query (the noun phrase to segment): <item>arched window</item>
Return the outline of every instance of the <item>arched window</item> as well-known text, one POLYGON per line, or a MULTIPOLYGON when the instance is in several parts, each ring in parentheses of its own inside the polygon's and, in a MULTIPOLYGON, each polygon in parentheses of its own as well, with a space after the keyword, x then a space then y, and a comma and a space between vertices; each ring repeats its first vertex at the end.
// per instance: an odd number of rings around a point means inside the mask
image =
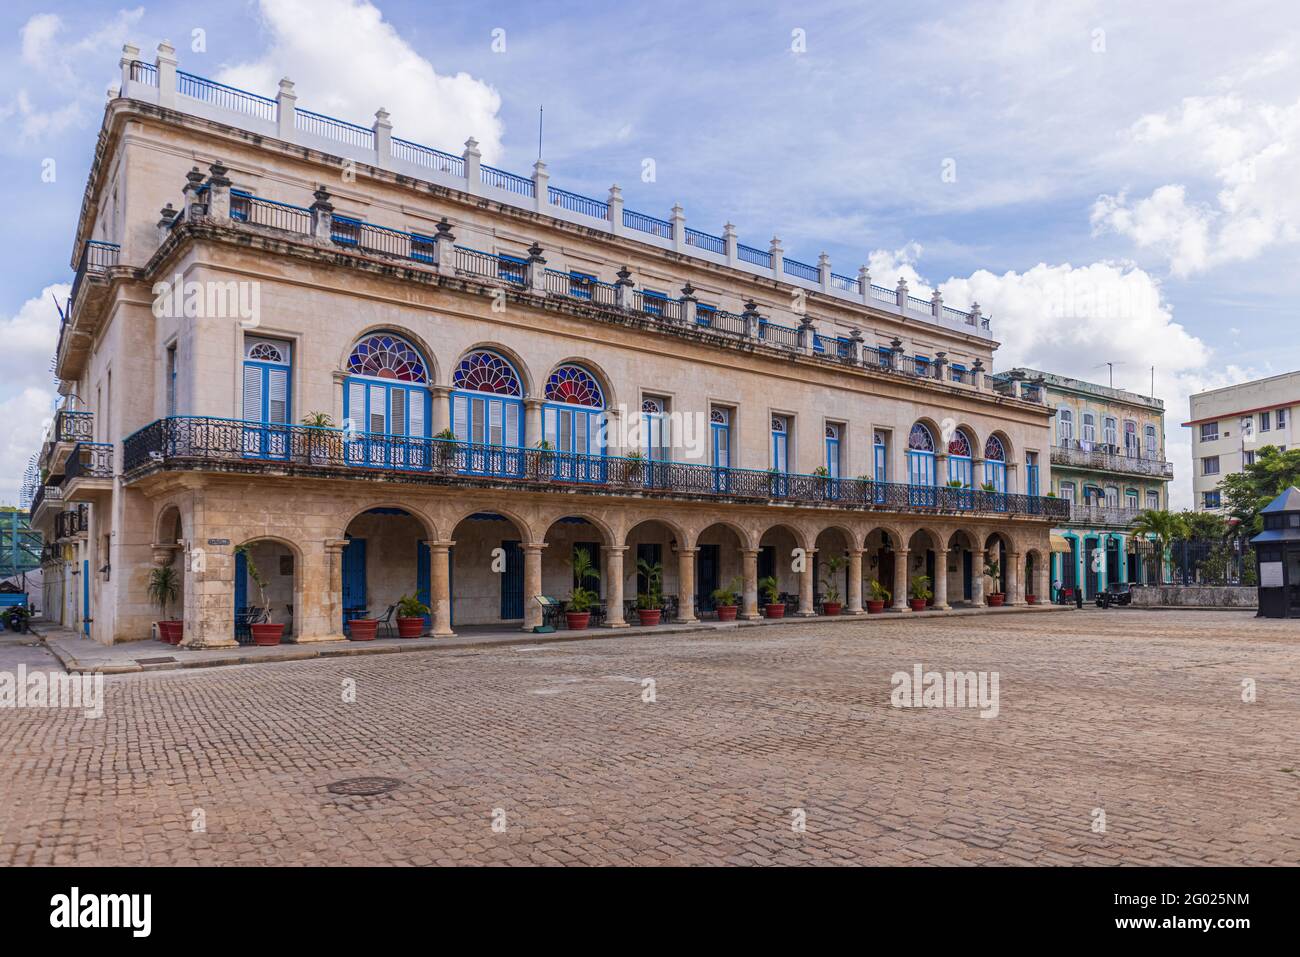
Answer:
POLYGON ((936 482, 934 449, 935 445, 934 435, 928 427, 921 423, 915 423, 909 432, 908 463, 909 500, 915 505, 937 505, 937 497, 934 490, 936 482))
POLYGON ((949 483, 958 482, 961 488, 970 488, 972 484, 972 452, 973 442, 969 434, 963 429, 957 429, 952 435, 948 443, 948 474, 947 479, 949 483))
POLYGON ((403 338, 390 333, 377 333, 358 341, 348 358, 344 397, 344 430, 358 437, 347 442, 346 455, 350 463, 399 468, 427 468, 429 464, 428 449, 431 397, 427 387, 427 364, 417 349, 403 338))
POLYGON ((824 432, 825 438, 826 468, 830 478, 839 478, 841 473, 840 450, 840 444, 841 430, 838 424, 826 424, 824 432))
POLYGON ((771 468, 781 474, 789 471, 789 456, 788 439, 789 424, 786 416, 772 415, 770 424, 772 449, 771 468))
POLYGON ((477 350, 466 355, 457 366, 452 376, 452 426, 456 440, 473 444, 467 455, 466 471, 493 474, 519 474, 523 471, 524 457, 518 450, 524 445, 523 410, 521 380, 513 366, 496 352, 477 350))
POLYGON ((1007 492, 1006 481, 1006 456, 1004 444, 998 436, 990 435, 986 441, 984 449, 984 482, 992 487, 993 492, 1002 493, 1007 492))
POLYGON ((655 396, 644 396, 641 407, 642 417, 642 452, 648 458, 655 461, 668 461, 670 457, 670 450, 666 416, 667 408, 667 399, 655 396))
POLYGON ((603 476, 599 463, 590 462, 585 457, 590 455, 599 456, 604 454, 604 395, 596 379, 585 369, 577 365, 567 364, 555 369, 548 378, 542 415, 544 439, 550 448, 571 455, 555 459, 557 477, 588 481, 600 480, 603 476))
MULTIPOLYGON (((731 419, 730 410, 715 406, 710 409, 710 427, 712 442, 712 464, 716 469, 723 470, 730 468, 730 423, 731 419)), ((729 477, 727 473, 721 471, 715 473, 714 484, 716 490, 722 491, 726 490, 729 477)))
POLYGON ((259 427, 243 429, 243 454, 255 457, 285 457, 288 452, 288 434, 283 427, 289 423, 291 414, 291 346, 289 342, 249 337, 244 344, 245 353, 242 374, 242 417, 247 422, 260 423, 259 427))
POLYGON ((1069 409, 1063 407, 1058 410, 1058 444, 1063 447, 1067 447, 1073 438, 1073 427, 1074 421, 1073 412, 1069 409))

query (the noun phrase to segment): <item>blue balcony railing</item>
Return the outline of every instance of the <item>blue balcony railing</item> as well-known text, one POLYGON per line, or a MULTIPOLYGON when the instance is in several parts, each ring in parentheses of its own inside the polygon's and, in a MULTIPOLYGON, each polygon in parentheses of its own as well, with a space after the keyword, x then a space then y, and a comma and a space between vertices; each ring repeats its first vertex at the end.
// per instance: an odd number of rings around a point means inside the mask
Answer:
POLYGON ((208 468, 225 471, 317 473, 361 476, 379 472, 394 480, 447 485, 507 482, 551 491, 557 488, 607 494, 650 494, 755 502, 778 501, 815 507, 939 512, 973 512, 1069 518, 1069 502, 1046 497, 908 485, 676 462, 485 445, 428 438, 384 435, 206 417, 173 417, 155 421, 123 440, 124 475, 129 481, 153 471, 208 468))

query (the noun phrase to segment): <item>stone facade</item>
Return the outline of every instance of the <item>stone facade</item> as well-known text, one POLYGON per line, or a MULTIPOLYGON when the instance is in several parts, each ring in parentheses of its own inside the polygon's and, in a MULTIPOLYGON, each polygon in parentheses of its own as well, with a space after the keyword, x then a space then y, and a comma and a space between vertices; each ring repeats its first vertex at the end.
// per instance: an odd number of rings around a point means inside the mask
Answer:
MULTIPOLYGON (((864 269, 857 302, 828 281, 800 286, 616 229, 586 228, 556 208, 531 209, 304 147, 300 137, 256 135, 211 115, 216 106, 177 96, 165 110, 167 64, 151 103, 134 80, 108 106, 78 230, 78 249, 115 248, 112 265, 80 271, 56 363, 64 394, 78 396, 111 466, 80 478, 53 441, 45 450, 64 491, 93 504, 87 537, 92 635, 103 643, 146 638, 158 614, 146 597, 149 569, 172 562, 182 573, 186 646, 230 645, 237 602, 257 590, 237 572, 241 544, 271 581, 266 602, 291 641, 338 639, 350 601, 378 616, 405 594, 425 599, 435 635, 473 624, 533 628, 542 618, 537 596, 569 594, 574 547, 597 545, 604 625, 618 627, 638 587, 637 557, 657 557, 679 621, 710 611, 712 589, 739 579, 743 615, 758 615, 758 578, 770 573, 798 614, 814 615, 832 587, 850 613, 862 612, 864 583, 880 578, 901 612, 912 575, 934 575, 933 607, 983 602, 985 592, 1047 595, 1048 501, 1026 494, 1028 460, 1049 484, 1050 411, 1039 398, 1002 394, 985 379, 996 346, 978 317, 941 306, 923 316, 901 282, 896 306, 874 305, 864 269), (943 482, 953 429, 998 447, 997 489, 951 493, 943 482), (392 338, 412 361, 402 371, 359 372, 363 345, 392 338), (598 407, 575 404, 552 393, 557 373, 579 368, 601 397, 598 407), (509 372, 500 390, 466 383, 467 362, 484 354, 509 372), (602 428, 579 447, 553 416, 596 409, 602 428), (990 556, 1001 562, 997 583, 982 575, 990 556), (712 427, 726 421, 724 458, 712 427), (918 427, 932 447, 915 448, 918 427)), ((687 236, 675 214, 670 236, 687 236)), ((531 181, 546 196, 544 173, 531 181)))

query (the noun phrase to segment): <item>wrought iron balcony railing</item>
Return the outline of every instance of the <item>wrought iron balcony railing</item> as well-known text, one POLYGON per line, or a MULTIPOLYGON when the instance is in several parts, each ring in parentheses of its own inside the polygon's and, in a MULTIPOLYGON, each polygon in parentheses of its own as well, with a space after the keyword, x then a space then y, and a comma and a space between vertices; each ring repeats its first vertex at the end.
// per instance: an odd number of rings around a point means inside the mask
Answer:
POLYGON ((34 492, 29 511, 29 515, 35 515, 42 504, 55 504, 63 502, 63 490, 61 485, 42 485, 34 492))
POLYGON ((82 442, 73 447, 65 472, 65 482, 76 478, 113 478, 114 445, 106 443, 90 443, 82 442))
POLYGON ((93 413, 68 410, 61 410, 56 413, 54 434, 57 442, 80 442, 89 441, 93 435, 93 413))
POLYGON ((763 471, 677 462, 485 445, 203 417, 174 417, 155 421, 125 439, 123 473, 129 481, 155 470, 206 470, 350 476, 434 484, 509 484, 546 490, 560 489, 593 494, 633 494, 752 503, 788 503, 813 507, 937 513, 977 513, 1039 516, 1059 520, 1069 517, 1069 502, 1056 498, 763 471))
POLYGON ((1050 452, 1051 464, 1164 478, 1173 478, 1173 464, 1145 454, 1130 454, 1118 446, 1095 445, 1085 449, 1079 440, 1068 440, 1068 445, 1052 445, 1050 452))
POLYGON ((85 533, 88 529, 88 507, 83 504, 75 509, 66 510, 55 516, 55 536, 56 540, 72 538, 85 533))
POLYGON ((1128 527, 1145 511, 1144 509, 1121 506, 1074 504, 1071 510, 1070 521, 1076 524, 1105 525, 1109 526, 1128 527))
POLYGON ((111 268, 117 265, 120 251, 120 247, 116 244, 92 240, 88 240, 84 244, 76 273, 71 288, 68 303, 68 315, 77 302, 78 293, 87 276, 102 276, 111 268))

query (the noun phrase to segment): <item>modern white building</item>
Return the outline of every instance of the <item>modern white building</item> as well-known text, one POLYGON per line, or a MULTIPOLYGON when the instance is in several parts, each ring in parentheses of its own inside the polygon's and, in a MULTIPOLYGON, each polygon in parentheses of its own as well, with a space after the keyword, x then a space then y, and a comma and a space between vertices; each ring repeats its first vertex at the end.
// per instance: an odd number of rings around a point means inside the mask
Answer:
POLYGON ((1184 425, 1192 430, 1192 465, 1194 508, 1198 511, 1222 511, 1220 484, 1224 476, 1241 472, 1265 446, 1273 445, 1283 451, 1300 441, 1300 432, 1296 431, 1295 417, 1300 408, 1300 370, 1196 394, 1190 397, 1190 419, 1184 425))

